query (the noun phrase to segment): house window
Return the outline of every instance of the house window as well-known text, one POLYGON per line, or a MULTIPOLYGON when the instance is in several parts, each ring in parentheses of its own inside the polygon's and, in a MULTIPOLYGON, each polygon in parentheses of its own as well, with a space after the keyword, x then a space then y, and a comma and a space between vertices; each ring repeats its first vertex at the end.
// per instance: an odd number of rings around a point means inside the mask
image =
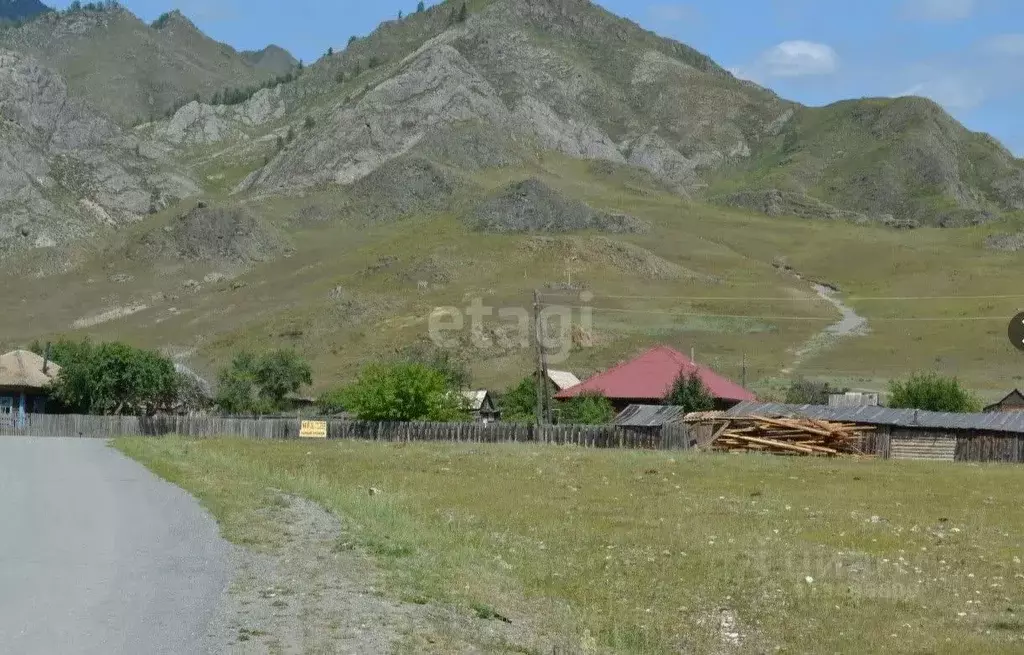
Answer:
POLYGON ((10 417, 13 413, 14 401, 13 397, 0 397, 0 418, 10 417))

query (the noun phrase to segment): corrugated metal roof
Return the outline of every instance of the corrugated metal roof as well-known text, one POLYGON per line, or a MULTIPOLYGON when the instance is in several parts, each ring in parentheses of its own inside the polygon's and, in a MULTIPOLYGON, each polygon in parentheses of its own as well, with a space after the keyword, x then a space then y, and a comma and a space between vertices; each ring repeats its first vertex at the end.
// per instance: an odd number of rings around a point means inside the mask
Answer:
POLYGON ((793 405, 747 401, 737 405, 727 411, 726 416, 760 415, 765 416, 798 416, 832 421, 904 427, 917 427, 952 430, 973 430, 1003 432, 1024 434, 1024 413, 1013 412, 981 413, 959 413, 937 412, 909 409, 897 409, 874 406, 846 407, 835 407, 816 405, 793 405))
POLYGON ((615 425, 630 427, 659 427, 665 424, 681 418, 684 414, 684 408, 680 406, 646 405, 632 404, 617 415, 614 421, 615 425))
POLYGON ((553 370, 549 369, 547 373, 549 378, 556 386, 560 390, 564 390, 580 384, 581 380, 575 375, 569 371, 553 370))

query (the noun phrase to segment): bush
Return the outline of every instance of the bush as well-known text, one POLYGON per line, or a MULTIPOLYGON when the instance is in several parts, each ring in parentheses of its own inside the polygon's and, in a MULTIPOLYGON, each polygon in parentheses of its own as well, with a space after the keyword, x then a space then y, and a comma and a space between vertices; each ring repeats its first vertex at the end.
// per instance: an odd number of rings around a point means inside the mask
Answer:
POLYGON ((946 378, 933 373, 913 374, 906 381, 895 381, 890 384, 888 406, 896 408, 907 408, 943 412, 973 412, 980 411, 981 405, 978 399, 955 378, 946 378))
POLYGON ((499 402, 502 421, 518 423, 533 423, 536 419, 536 406, 537 402, 536 391, 536 376, 532 375, 526 377, 502 396, 499 402))
POLYGON ((682 407, 685 413, 714 410, 715 405, 714 399, 700 378, 695 374, 687 374, 683 372, 677 377, 665 398, 665 403, 682 407))
POLYGON ((179 378, 171 360, 153 351, 136 348, 121 342, 102 343, 95 346, 87 340, 82 342, 60 341, 51 350, 51 359, 61 367, 61 373, 52 384, 51 393, 57 403, 71 412, 93 414, 128 414, 145 415, 172 409, 178 401, 179 378))
POLYGON ((584 393, 565 402, 559 409, 559 423, 571 425, 599 425, 611 423, 615 416, 615 412, 611 402, 605 397, 598 393, 584 393))
POLYGON ((792 404, 827 405, 830 395, 834 393, 842 393, 846 391, 833 388, 826 382, 811 381, 801 377, 792 381, 785 395, 785 403, 792 404))
POLYGON ((239 352, 228 366, 219 372, 216 404, 223 412, 231 414, 262 414, 280 411, 285 408, 287 396, 312 383, 311 367, 298 354, 290 350, 276 350, 259 357, 248 351, 239 352))
POLYGON ((469 415, 463 398, 457 389, 452 388, 444 373, 419 363, 399 363, 395 364, 374 364, 363 369, 354 383, 342 390, 333 398, 358 419, 372 421, 447 421, 466 420, 469 415))

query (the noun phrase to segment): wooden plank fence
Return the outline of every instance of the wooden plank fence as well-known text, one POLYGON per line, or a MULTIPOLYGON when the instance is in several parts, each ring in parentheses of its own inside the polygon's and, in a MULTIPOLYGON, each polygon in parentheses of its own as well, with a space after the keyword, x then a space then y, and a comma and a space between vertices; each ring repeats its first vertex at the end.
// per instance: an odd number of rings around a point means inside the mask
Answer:
MULTIPOLYGON (((511 443, 528 442, 598 448, 680 449, 690 447, 689 429, 684 425, 670 425, 657 432, 638 432, 615 426, 536 425, 505 423, 370 422, 320 418, 328 423, 327 439, 356 439, 392 442, 430 441, 480 443, 511 443)), ((154 416, 150 417, 59 415, 28 415, 23 426, 0 426, 0 436, 21 435, 25 436, 101 438, 116 436, 159 436, 176 435, 194 438, 230 437, 267 440, 298 439, 301 420, 318 420, 312 417, 294 418, 247 418, 204 416, 154 416)))
MULTIPOLYGON (((667 450, 693 448, 702 434, 691 426, 679 423, 657 428, 632 429, 609 425, 598 426, 548 425, 493 423, 370 422, 320 418, 328 423, 328 440, 355 439, 391 442, 425 441, 479 443, 533 443, 601 448, 667 450)), ((29 415, 22 426, 6 422, 0 423, 0 437, 12 435, 63 437, 106 438, 114 436, 158 436, 177 435, 194 438, 230 437, 266 440, 297 439, 301 420, 319 420, 314 417, 264 417, 164 416, 142 417, 124 416, 29 415)), ((1024 462, 1024 434, 959 431, 955 435, 955 461, 1024 462)), ((892 457, 905 440, 935 435, 936 430, 878 427, 864 439, 864 451, 885 459, 892 457)))

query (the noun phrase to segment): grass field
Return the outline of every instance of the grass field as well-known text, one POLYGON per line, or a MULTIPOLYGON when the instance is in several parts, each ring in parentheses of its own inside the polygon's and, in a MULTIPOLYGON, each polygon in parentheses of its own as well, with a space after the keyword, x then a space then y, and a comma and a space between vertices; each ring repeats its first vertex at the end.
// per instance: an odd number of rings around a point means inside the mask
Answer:
POLYGON ((115 446, 194 494, 217 516, 228 539, 257 548, 273 548, 282 528, 266 521, 259 509, 275 502, 277 490, 309 497, 341 517, 351 541, 338 546, 371 552, 385 573, 389 594, 405 600, 456 604, 533 625, 539 633, 561 636, 577 652, 670 653, 682 652, 1019 653, 1024 647, 1024 506, 1018 501, 1024 467, 880 461, 874 462, 583 450, 557 447, 338 443, 265 443, 230 440, 122 439, 115 446))

